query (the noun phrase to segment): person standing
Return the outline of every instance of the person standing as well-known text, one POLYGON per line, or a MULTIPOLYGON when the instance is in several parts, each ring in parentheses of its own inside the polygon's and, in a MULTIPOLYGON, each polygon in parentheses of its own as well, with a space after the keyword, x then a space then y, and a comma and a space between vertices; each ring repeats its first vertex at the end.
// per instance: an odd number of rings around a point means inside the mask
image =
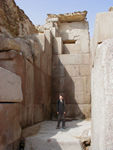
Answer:
POLYGON ((59 98, 57 102, 57 112, 58 118, 57 127, 55 128, 60 129, 60 124, 62 120, 62 128, 65 129, 65 113, 66 115, 65 108, 65 103, 64 99, 62 95, 59 95, 59 98))

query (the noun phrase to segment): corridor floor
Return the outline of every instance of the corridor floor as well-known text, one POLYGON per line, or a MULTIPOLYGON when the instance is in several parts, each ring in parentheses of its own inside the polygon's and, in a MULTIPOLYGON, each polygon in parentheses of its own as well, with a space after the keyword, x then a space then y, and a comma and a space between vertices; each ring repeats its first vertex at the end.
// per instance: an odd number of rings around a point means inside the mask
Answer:
POLYGON ((55 121, 45 121, 41 123, 41 126, 39 132, 34 135, 26 138, 25 141, 25 150, 82 150, 80 142, 80 138, 83 132, 86 130, 90 129, 90 121, 83 120, 76 120, 78 121, 74 121, 66 122, 66 129, 56 129, 56 126, 57 122, 55 121))

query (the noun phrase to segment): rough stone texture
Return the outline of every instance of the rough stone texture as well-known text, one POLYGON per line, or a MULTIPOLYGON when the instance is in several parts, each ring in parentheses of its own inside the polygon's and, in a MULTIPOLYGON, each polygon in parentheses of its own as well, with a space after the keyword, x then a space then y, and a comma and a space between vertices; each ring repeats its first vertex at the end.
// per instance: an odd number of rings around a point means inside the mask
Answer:
POLYGON ((20 138, 21 134, 21 128, 19 122, 19 108, 18 104, 13 103, 11 104, 0 103, 0 149, 2 150, 5 146, 10 144, 14 142, 18 139, 20 138))
POLYGON ((36 33, 38 32, 35 27, 29 19, 19 7, 15 4, 14 0, 0 0, 0 32, 1 32, 7 35, 18 36, 22 36, 30 34, 36 33))
MULTIPOLYGON (((53 47, 52 68, 52 111, 54 112, 53 119, 56 115, 56 104, 58 97, 60 93, 64 95, 64 98, 66 102, 66 111, 67 117, 76 118, 86 118, 90 117, 90 110, 91 112, 90 101, 90 61, 89 42, 88 23, 85 21, 79 22, 75 22, 74 19, 71 23, 65 22, 60 22, 58 25, 54 24, 57 21, 51 20, 56 28, 56 32, 58 32, 58 34, 53 34, 53 37, 56 42, 56 39, 62 39, 62 41, 58 40, 57 40, 56 45, 55 43, 53 47), (59 44, 60 48, 58 46, 59 44)), ((52 19, 52 15, 51 18, 52 19)))
POLYGON ((0 67, 0 79, 2 79, 0 83, 0 102, 21 102, 23 100, 23 96, 21 86, 21 78, 15 74, 7 70, 0 67))
POLYGON ((56 54, 62 54, 62 38, 60 37, 56 37, 55 39, 54 37, 53 46, 53 53, 56 54))
POLYGON ((87 11, 82 11, 84 12, 78 12, 63 14, 58 14, 60 15, 52 14, 48 14, 48 16, 47 21, 51 21, 56 22, 56 21, 65 22, 77 22, 84 21, 86 19, 87 11), (57 20, 58 17, 59 20, 57 20))
POLYGON ((112 122, 113 118, 113 39, 111 40, 107 40, 97 47, 96 51, 96 55, 94 63, 94 66, 92 70, 92 150, 112 150, 113 146, 113 120, 112 122))
POLYGON ((96 55, 96 49, 98 45, 99 44, 100 44, 105 40, 112 38, 113 38, 113 25, 112 27, 113 21, 112 19, 113 15, 113 11, 108 12, 98 13, 96 16, 95 26, 94 31, 94 35, 92 41, 91 53, 92 55, 92 64, 93 66, 94 59, 96 55))
MULTIPOLYGON (((19 124, 20 124, 22 129, 44 120, 46 119, 50 119, 51 107, 50 108, 51 100, 51 62, 52 58, 51 31, 47 30, 43 32, 45 33, 38 34, 34 34, 27 36, 23 38, 17 37, 16 38, 10 37, 6 37, 6 35, 2 34, 0 36, 0 40, 4 41, 0 43, 0 67, 4 69, 1 70, 5 70, 7 76, 2 76, 3 72, 0 75, 1 79, 1 83, 4 82, 5 84, 7 80, 8 82, 7 84, 0 85, 6 93, 7 94, 4 94, 1 89, 0 97, 4 96, 3 95, 7 96, 7 102, 10 102, 10 105, 12 108, 13 104, 11 102, 20 102, 20 100, 18 97, 20 95, 21 99, 23 94, 23 100, 22 102, 17 104, 18 108, 20 111, 19 116, 17 120, 19 124), (9 89, 10 82, 14 83, 16 86, 16 88, 13 87, 14 89, 12 94, 11 88, 7 91, 8 87, 9 89), (16 80, 18 79, 19 77, 20 82, 16 85, 16 80), (19 89, 22 92, 21 95, 19 93, 19 89), (20 83, 22 84, 22 87, 20 87, 20 83), (9 82, 9 77, 10 77, 10 81, 9 82), (18 100, 18 101, 15 99, 18 98, 18 100), (4 87, 6 86, 7 88, 4 87)), ((14 134, 13 132, 15 132, 15 136, 13 138, 11 142, 6 144, 2 143, 0 149, 5 146, 5 150, 15 150, 17 146, 18 148, 19 143, 18 141, 20 137, 15 137, 18 133, 18 128, 16 132, 14 127, 14 131, 11 128, 11 134, 14 134)), ((8 129, 9 124, 7 123, 5 127, 8 131, 6 132, 10 132, 9 127, 8 129)), ((3 121, 4 123, 4 118, 1 118, 1 122, 3 121)), ((7 103, 2 103, 3 107, 7 103)), ((12 121, 10 117, 9 116, 9 121, 12 121)), ((0 98, 0 102, 4 100, 0 98)), ((5 130, 3 130, 3 134, 5 134, 5 130)), ((5 136, 1 135, 1 139, 5 136)), ((8 139, 10 137, 7 137, 7 141, 8 139)), ((12 115, 14 114, 11 111, 12 115)), ((4 110, 5 112, 5 107, 4 110)))
POLYGON ((68 43, 69 46, 71 44, 71 48, 73 45, 74 49, 73 48, 68 51, 72 51, 72 50, 76 51, 71 53, 89 53, 89 38, 88 27, 88 23, 86 22, 73 22, 71 23, 61 23, 59 27, 59 32, 64 42, 67 40, 69 41, 70 40, 75 40, 75 43, 72 44, 70 42, 70 44, 68 43))
POLYGON ((105 40, 113 37, 112 27, 113 29, 112 24, 113 22, 111 18, 112 18, 113 14, 113 12, 104 12, 102 13, 98 13, 96 16, 96 22, 95 26, 94 39, 95 37, 94 41, 96 45, 101 42, 105 40))
POLYGON ((32 136, 27 137, 25 140, 26 146, 25 145, 25 150, 54 150, 70 150, 68 149, 75 150, 83 150, 81 144, 81 138, 83 138, 84 137, 83 132, 89 129, 90 129, 90 121, 83 121, 79 120, 77 121, 67 122, 66 125, 67 128, 65 130, 63 129, 57 130, 59 129, 55 129, 56 127, 56 122, 48 121, 41 123, 41 127, 39 131, 37 132, 32 136))

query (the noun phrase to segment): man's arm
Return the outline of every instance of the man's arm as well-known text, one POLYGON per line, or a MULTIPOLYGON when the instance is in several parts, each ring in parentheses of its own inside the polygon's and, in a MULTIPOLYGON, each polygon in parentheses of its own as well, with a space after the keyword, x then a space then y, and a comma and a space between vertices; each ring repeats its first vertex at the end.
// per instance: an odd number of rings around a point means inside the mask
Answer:
POLYGON ((65 109, 66 109, 65 106, 66 107, 65 103, 65 99, 64 101, 64 114, 66 114, 65 109))
POLYGON ((57 102, 57 114, 59 114, 59 99, 57 102))

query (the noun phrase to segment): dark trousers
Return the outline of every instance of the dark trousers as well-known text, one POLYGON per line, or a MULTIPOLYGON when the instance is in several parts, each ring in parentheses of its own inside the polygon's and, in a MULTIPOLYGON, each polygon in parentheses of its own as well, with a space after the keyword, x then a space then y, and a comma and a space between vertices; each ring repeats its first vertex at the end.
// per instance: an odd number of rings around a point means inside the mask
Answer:
POLYGON ((58 115, 58 120, 57 127, 60 127, 61 120, 62 122, 62 127, 65 127, 65 115, 60 113, 58 115))

